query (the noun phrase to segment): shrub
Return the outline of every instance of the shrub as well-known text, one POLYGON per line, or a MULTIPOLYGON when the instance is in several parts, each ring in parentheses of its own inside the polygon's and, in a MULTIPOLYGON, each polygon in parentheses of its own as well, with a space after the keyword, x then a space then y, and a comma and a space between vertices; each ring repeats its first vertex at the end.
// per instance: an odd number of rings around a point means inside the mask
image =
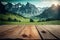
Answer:
POLYGON ((21 22, 20 19, 19 22, 21 22))
POLYGON ((12 21, 12 20, 9 16, 8 21, 12 21))
POLYGON ((34 22, 31 18, 30 21, 30 22, 34 22))
POLYGON ((12 20, 15 21, 17 21, 17 19, 12 20))

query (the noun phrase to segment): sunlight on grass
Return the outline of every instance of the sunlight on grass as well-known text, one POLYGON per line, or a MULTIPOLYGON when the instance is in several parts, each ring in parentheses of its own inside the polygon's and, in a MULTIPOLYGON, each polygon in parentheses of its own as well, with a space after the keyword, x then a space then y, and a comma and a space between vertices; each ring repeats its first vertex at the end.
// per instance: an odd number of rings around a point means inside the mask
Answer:
POLYGON ((9 24, 16 25, 14 24, 19 25, 21 24, 22 26, 24 24, 29 25, 27 24, 32 25, 30 24, 35 25, 60 25, 60 21, 48 21, 44 22, 0 22, 0 24, 9 24))

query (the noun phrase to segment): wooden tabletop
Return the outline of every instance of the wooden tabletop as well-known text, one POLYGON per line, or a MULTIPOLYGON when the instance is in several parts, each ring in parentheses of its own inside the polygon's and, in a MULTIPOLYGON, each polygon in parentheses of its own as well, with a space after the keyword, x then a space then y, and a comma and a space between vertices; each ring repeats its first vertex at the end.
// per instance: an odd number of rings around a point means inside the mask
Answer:
POLYGON ((60 39, 60 25, 1 25, 0 28, 0 39, 8 39, 6 38, 13 39, 18 39, 31 40, 39 40, 52 39, 50 40, 55 39, 60 39))

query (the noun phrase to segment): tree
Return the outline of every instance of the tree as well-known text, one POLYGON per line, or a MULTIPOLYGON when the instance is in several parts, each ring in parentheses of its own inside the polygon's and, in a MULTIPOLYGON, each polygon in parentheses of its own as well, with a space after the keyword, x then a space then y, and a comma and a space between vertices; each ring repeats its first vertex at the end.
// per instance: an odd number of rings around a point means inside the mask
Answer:
POLYGON ((31 18, 30 21, 30 22, 34 22, 31 18))
POLYGON ((20 19, 19 22, 21 22, 20 19))
POLYGON ((17 21, 17 19, 12 20, 15 21, 17 21))
POLYGON ((2 18, 0 18, 1 21, 4 21, 4 19, 2 18))
POLYGON ((22 22, 20 20, 15 19, 12 21, 18 22, 22 22))
POLYGON ((12 20, 9 16, 8 21, 12 21, 12 20))

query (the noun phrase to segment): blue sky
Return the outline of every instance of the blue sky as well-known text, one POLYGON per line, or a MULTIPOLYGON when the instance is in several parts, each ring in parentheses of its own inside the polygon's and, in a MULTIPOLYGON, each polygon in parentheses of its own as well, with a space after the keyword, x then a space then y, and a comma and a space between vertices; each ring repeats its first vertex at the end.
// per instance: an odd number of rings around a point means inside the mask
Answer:
POLYGON ((0 0, 3 2, 7 2, 16 3, 21 2, 19 3, 26 4, 28 2, 35 5, 37 7, 49 7, 53 4, 55 3, 55 4, 60 2, 59 0, 0 0))

